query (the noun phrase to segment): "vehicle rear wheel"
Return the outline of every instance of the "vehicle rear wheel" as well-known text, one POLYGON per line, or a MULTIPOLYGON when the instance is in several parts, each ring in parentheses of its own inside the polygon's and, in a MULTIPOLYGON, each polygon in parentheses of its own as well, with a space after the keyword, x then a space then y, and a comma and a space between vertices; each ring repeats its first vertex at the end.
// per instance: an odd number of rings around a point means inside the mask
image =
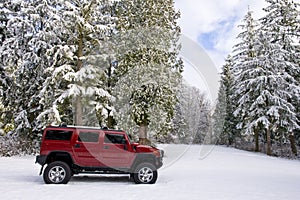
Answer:
POLYGON ((58 161, 56 161, 51 163, 46 167, 43 175, 44 181, 47 184, 67 184, 69 181, 71 177, 71 171, 69 165, 64 162, 58 161))
POLYGON ((140 184, 153 184, 156 182, 158 175, 156 168, 152 164, 148 163, 140 163, 136 168, 134 173, 133 178, 135 182, 135 183, 140 184))

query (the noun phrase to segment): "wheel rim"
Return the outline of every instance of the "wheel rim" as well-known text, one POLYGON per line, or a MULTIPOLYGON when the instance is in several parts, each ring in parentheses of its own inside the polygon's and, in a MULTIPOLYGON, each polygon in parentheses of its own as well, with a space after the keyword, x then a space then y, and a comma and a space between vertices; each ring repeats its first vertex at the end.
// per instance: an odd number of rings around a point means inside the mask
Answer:
POLYGON ((149 183, 153 178, 153 174, 154 174, 152 169, 148 167, 145 167, 141 168, 138 172, 138 176, 139 180, 143 183, 149 183))
POLYGON ((48 174, 48 176, 51 182, 55 183, 59 183, 63 181, 66 176, 66 172, 64 168, 59 166, 54 166, 56 167, 51 168, 48 174))

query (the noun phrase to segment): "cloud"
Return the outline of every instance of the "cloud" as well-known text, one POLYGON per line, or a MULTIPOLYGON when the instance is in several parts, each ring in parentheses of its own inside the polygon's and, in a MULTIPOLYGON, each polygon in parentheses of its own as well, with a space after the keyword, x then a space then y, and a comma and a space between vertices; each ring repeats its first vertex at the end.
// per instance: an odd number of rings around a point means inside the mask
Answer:
POLYGON ((182 33, 195 41, 205 49, 215 64, 219 68, 224 64, 224 60, 231 51, 236 41, 236 37, 239 32, 238 26, 248 10, 248 5, 254 13, 254 17, 257 19, 263 16, 262 8, 266 6, 266 2, 263 0, 213 0, 209 1, 205 0, 175 0, 175 6, 181 13, 181 19, 178 21, 182 29, 182 33))

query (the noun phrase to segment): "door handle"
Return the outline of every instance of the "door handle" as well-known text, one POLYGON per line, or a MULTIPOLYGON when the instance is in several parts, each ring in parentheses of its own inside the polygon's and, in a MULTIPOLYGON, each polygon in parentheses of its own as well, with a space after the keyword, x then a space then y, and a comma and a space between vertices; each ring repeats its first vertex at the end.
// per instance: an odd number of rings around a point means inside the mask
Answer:
POLYGON ((80 148, 80 144, 75 144, 74 147, 76 148, 80 148))
POLYGON ((109 146, 105 146, 102 148, 106 149, 109 149, 109 146))

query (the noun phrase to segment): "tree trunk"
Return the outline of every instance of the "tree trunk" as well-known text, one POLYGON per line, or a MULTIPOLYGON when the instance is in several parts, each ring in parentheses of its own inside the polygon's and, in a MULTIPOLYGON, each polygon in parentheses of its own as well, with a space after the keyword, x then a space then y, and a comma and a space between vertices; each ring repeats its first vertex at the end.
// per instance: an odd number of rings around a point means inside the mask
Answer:
MULTIPOLYGON (((111 93, 112 88, 111 84, 112 74, 112 69, 113 67, 111 58, 108 59, 109 63, 109 66, 107 70, 107 91, 110 95, 111 93)), ((112 110, 108 109, 106 109, 108 114, 108 116, 106 120, 107 120, 107 127, 111 129, 113 129, 115 124, 114 123, 114 119, 112 115, 111 117, 112 110)))
POLYGON ((298 155, 297 150, 295 139, 294 135, 292 134, 290 134, 289 137, 290 142, 291 146, 292 153, 296 156, 298 155))
POLYGON ((147 145, 149 142, 149 140, 147 138, 147 125, 148 125, 146 120, 145 120, 140 124, 139 129, 139 143, 143 145, 147 145))
POLYGON ((267 139, 267 155, 271 155, 272 154, 271 147, 271 133, 270 128, 267 128, 266 132, 267 131, 266 141, 267 139))
POLYGON ((255 152, 259 152, 260 151, 259 146, 259 132, 257 127, 255 127, 254 130, 255 144, 255 152))
POLYGON ((111 111, 112 110, 108 110, 107 126, 108 128, 113 129, 114 127, 114 120, 113 116, 110 115, 111 111))
MULTIPOLYGON (((77 126, 82 126, 83 124, 83 114, 82 97, 80 96, 76 96, 75 99, 75 120, 74 124, 77 126)), ((77 58, 78 56, 77 67, 77 71, 78 71, 82 68, 83 64, 82 60, 80 59, 83 55, 83 36, 81 33, 79 36, 78 45, 77 58)), ((80 85, 83 83, 80 83, 79 80, 76 84, 80 85)))
POLYGON ((76 96, 75 105, 75 121, 74 125, 78 126, 82 126, 83 124, 82 116, 83 114, 83 110, 82 105, 81 98, 79 95, 77 98, 76 96))

